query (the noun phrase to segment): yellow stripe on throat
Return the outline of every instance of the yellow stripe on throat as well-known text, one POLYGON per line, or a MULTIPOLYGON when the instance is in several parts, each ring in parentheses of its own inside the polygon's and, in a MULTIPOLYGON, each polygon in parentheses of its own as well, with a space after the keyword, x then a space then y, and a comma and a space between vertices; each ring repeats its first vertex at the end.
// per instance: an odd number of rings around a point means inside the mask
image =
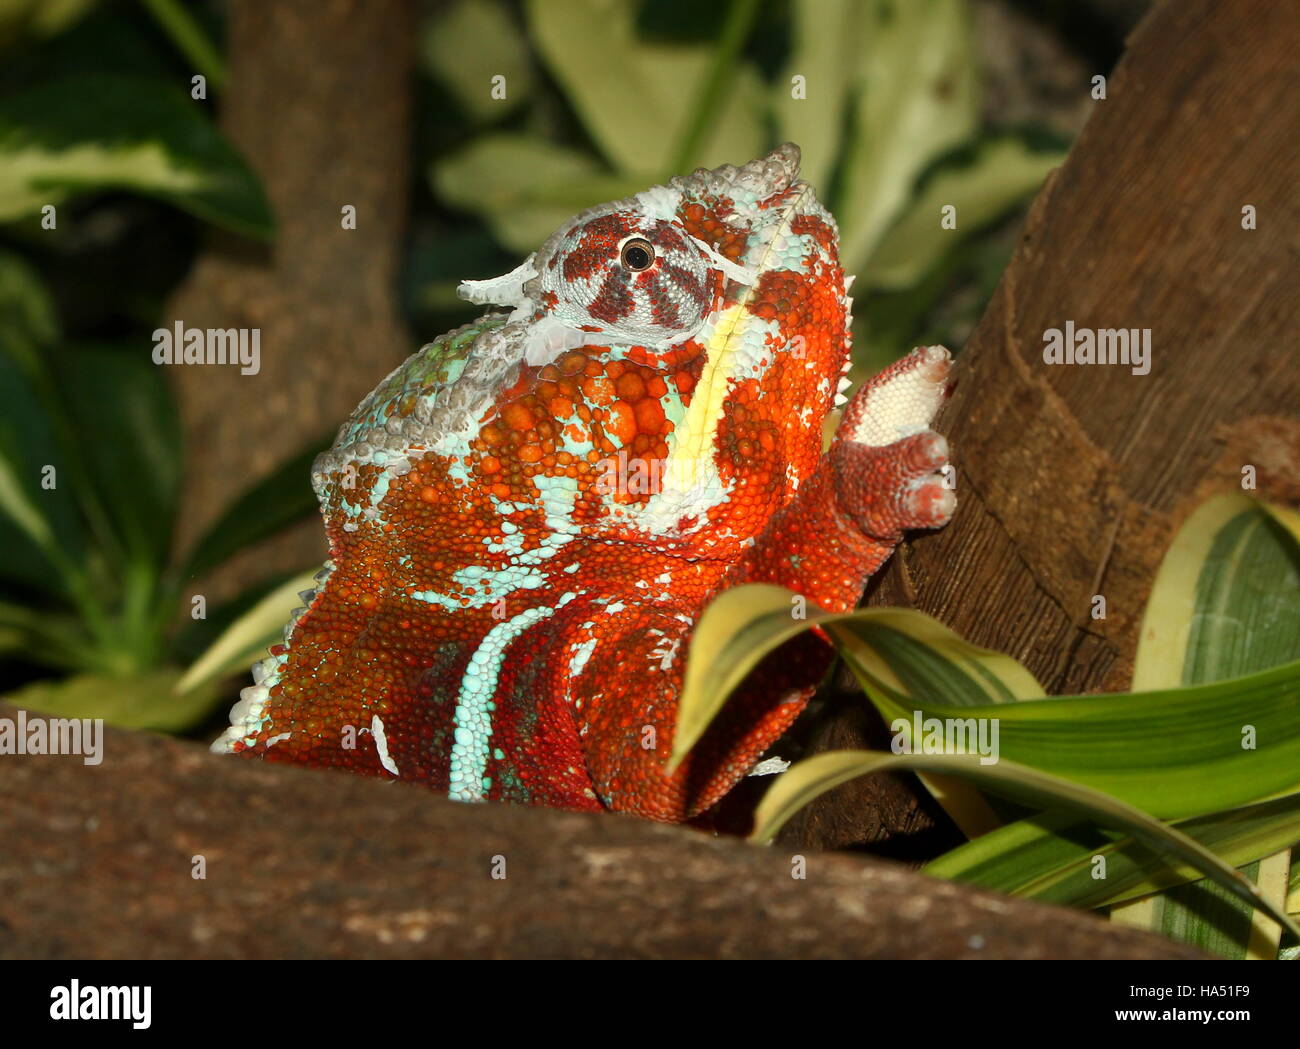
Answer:
POLYGON ((678 439, 667 460, 666 471, 669 486, 679 490, 688 488, 716 473, 714 456, 716 437, 725 399, 733 377, 731 368, 736 356, 735 349, 753 318, 742 302, 723 310, 705 346, 705 364, 685 416, 677 428, 678 439))

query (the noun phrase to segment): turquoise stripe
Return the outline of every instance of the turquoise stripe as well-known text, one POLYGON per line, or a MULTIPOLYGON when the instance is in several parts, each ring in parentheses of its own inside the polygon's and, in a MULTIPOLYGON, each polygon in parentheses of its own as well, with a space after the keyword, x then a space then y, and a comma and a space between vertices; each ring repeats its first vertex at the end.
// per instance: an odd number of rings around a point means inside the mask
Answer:
POLYGON ((529 626, 554 614, 553 607, 533 607, 492 628, 485 636, 469 662, 459 690, 454 717, 454 741, 451 750, 448 797, 462 801, 482 801, 485 796, 484 776, 491 748, 493 699, 497 689, 506 649, 513 640, 529 626))

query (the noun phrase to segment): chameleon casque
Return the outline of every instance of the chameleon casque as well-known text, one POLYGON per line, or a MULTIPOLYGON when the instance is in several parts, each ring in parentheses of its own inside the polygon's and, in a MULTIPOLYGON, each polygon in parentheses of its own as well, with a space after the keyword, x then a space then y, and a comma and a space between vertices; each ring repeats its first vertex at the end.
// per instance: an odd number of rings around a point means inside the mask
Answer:
POLYGON ((813 635, 792 643, 752 674, 678 770, 666 772, 689 638, 703 607, 719 590, 749 581, 783 584, 829 610, 848 610, 907 529, 940 527, 955 509, 954 494, 940 483, 948 446, 928 425, 946 391, 950 356, 941 346, 915 350, 864 386, 848 405, 829 451, 823 451, 823 423, 848 386, 850 306, 834 221, 798 176, 799 150, 789 143, 743 166, 703 170, 573 217, 511 274, 460 285, 463 298, 504 307, 423 347, 367 396, 312 468, 331 557, 270 655, 257 666, 214 750, 423 783, 457 799, 513 801, 582 810, 609 808, 664 821, 687 820, 708 809, 745 775, 804 707, 832 659, 828 643, 813 635))

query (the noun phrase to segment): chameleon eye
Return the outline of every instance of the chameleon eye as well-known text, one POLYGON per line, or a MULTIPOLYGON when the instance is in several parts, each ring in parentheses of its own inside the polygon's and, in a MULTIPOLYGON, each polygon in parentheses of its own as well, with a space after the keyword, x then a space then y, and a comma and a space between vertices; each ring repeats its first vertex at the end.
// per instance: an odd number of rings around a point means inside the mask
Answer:
POLYGON ((537 279, 536 300, 549 326, 530 333, 539 339, 533 356, 540 361, 554 359, 556 346, 571 347, 586 345, 598 334, 600 346, 670 347, 694 335, 708 318, 717 286, 710 257, 679 223, 649 216, 639 209, 623 207, 596 215, 557 233, 528 266, 537 279))
POLYGON ((655 260, 655 253, 654 246, 648 241, 643 238, 633 238, 623 245, 620 254, 620 260, 624 268, 632 272, 641 272, 650 268, 655 260))

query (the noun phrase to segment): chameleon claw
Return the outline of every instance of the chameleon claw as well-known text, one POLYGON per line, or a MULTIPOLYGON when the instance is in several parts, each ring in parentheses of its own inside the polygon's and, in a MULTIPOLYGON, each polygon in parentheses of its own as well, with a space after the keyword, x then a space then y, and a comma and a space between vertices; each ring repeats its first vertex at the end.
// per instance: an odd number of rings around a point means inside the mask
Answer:
POLYGON ((906 528, 937 528, 947 524, 956 508, 956 497, 954 492, 933 477, 916 479, 909 483, 904 501, 906 528))
POLYGON ((955 495, 942 481, 949 454, 947 439, 928 428, 948 392, 951 355, 943 346, 918 347, 865 384, 849 402, 831 450, 838 499, 845 512, 871 537, 893 543, 908 529, 940 527, 949 520, 956 507, 955 495))

